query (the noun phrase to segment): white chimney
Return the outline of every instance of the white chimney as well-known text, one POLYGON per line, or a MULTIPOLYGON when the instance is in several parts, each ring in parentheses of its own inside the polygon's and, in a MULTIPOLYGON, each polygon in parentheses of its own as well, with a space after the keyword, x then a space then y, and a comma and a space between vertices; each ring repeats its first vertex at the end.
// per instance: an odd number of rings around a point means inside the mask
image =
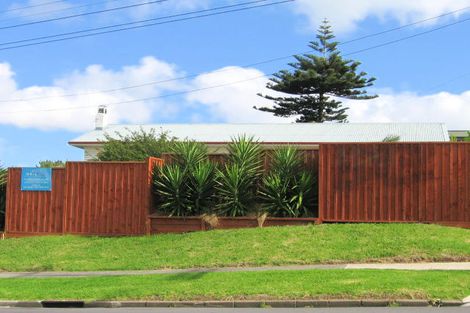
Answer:
POLYGON ((107 125, 107 108, 105 105, 101 105, 98 107, 98 111, 95 120, 95 130, 100 130, 104 129, 107 125))

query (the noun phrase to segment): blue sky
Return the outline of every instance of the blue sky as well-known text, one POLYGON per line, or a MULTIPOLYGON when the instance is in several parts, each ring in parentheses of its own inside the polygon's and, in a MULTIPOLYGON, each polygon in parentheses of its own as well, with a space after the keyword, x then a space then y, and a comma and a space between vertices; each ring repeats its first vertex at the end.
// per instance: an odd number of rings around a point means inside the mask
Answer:
MULTIPOLYGON (((8 166, 28 166, 45 159, 82 160, 81 150, 68 146, 68 141, 92 128, 96 107, 100 104, 133 101, 109 106, 111 123, 222 122, 280 122, 267 113, 254 111, 251 106, 268 104, 255 93, 264 91, 266 79, 261 76, 286 67, 287 59, 248 68, 243 65, 306 51, 308 42, 313 39, 317 25, 325 17, 330 19, 339 41, 345 41, 457 10, 454 14, 406 28, 341 46, 342 53, 348 53, 436 28, 459 21, 463 23, 394 44, 348 56, 362 62, 361 69, 376 77, 377 81, 372 91, 381 96, 373 101, 347 102, 351 122, 445 122, 450 129, 470 128, 470 43, 467 39, 470 27, 470 10, 459 10, 470 5, 470 0, 410 1, 374 1, 370 0, 342 1, 297 0, 293 2, 245 11, 92 37, 0 51, 0 162, 8 166), (110 93, 100 91, 171 79, 189 75, 195 77, 110 93), (232 83, 226 86, 182 95, 186 91, 232 83), (174 93, 181 95, 139 101, 135 99, 151 98, 174 93)), ((5 1, 0 3, 0 47, 10 47, 2 43, 67 32, 129 22, 244 2, 249 0, 169 0, 160 4, 149 4, 139 7, 59 21, 7 29, 3 27, 63 16, 146 2, 151 0, 120 0, 98 1, 72 0, 57 1, 45 0, 5 1)))

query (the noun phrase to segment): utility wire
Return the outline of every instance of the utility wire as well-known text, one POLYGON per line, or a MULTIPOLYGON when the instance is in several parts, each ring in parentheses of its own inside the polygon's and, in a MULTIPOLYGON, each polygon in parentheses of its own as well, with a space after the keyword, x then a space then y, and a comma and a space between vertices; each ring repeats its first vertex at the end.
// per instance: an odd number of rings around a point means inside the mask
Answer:
MULTIPOLYGON (((250 78, 232 82, 200 88, 179 92, 150 97, 136 99, 124 101, 114 102, 102 104, 99 105, 111 106, 146 101, 153 100, 170 97, 189 94, 207 90, 228 86, 267 77, 274 74, 266 74, 250 78)), ((97 107, 97 105, 87 105, 85 106, 79 106, 64 108, 55 108, 35 110, 27 110, 11 111, 3 112, 0 114, 10 114, 32 112, 41 112, 69 110, 86 108, 90 108, 97 107)))
POLYGON ((0 11, 0 14, 9 13, 7 12, 23 10, 32 8, 46 6, 57 3, 63 2, 63 0, 54 0, 56 1, 51 1, 43 3, 33 5, 18 7, 9 9, 2 11, 0 11))
POLYGON ((418 33, 408 36, 386 42, 376 45, 367 48, 361 49, 344 54, 343 56, 347 56, 367 51, 375 49, 393 44, 414 38, 421 36, 440 30, 459 24, 470 21, 470 17, 465 19, 461 20, 441 26, 430 30, 418 33))
MULTIPOLYGON (((146 27, 160 25, 160 24, 171 23, 172 21, 163 22, 140 25, 116 29, 111 29, 112 28, 127 26, 162 20, 208 12, 216 11, 265 2, 270 0, 258 0, 231 5, 222 6, 208 9, 200 10, 177 14, 154 18, 143 20, 112 25, 86 29, 82 30, 57 34, 37 37, 14 41, 0 43, 0 46, 5 46, 29 42, 61 37, 65 37, 66 38, 61 38, 53 40, 50 40, 28 44, 9 47, 0 49, 3 50, 14 49, 27 46, 32 46, 47 43, 73 39, 98 35, 146 27), (96 32, 90 34, 78 35, 77 34, 89 33, 91 32, 96 32), (64 36, 69 36, 70 35, 77 35, 77 36, 66 37, 64 36), (100 30, 110 29, 112 30, 104 31, 100 30)), ((296 0, 285 0, 263 5, 246 8, 235 10, 231 10, 210 14, 201 15, 200 17, 204 17, 208 16, 245 10, 265 6, 269 6, 294 1, 296 0)), ((184 18, 174 21, 180 21, 198 18, 200 16, 194 16, 196 17, 184 18)))
POLYGON ((39 16, 56 13, 59 12, 68 11, 81 8, 100 5, 102 4, 106 4, 119 1, 126 1, 124 0, 106 0, 102 1, 95 1, 92 3, 85 4, 58 9, 52 10, 43 11, 30 14, 21 14, 20 16, 6 19, 0 19, 0 22, 5 22, 18 19, 18 17, 23 18, 31 17, 35 16, 39 16))
MULTIPOLYGON (((218 85, 186 91, 170 94, 163 95, 154 97, 143 98, 126 101, 104 104, 109 106, 114 105, 124 104, 158 99, 172 96, 181 95, 187 94, 210 89, 218 88, 252 80, 271 76, 275 73, 271 73, 244 80, 218 85)), ((378 45, 363 49, 351 52, 345 55, 349 55, 358 53, 385 46, 386 45, 417 37, 417 36, 426 34, 457 24, 460 22, 458 22, 452 23, 410 36, 405 37, 378 45)), ((40 110, 28 111, 18 111, 2 112, 2 114, 7 114, 29 112, 52 111, 68 110, 73 109, 77 109, 91 107, 95 107, 98 105, 92 105, 88 106, 81 106, 65 108, 57 108, 40 110)), ((178 79, 171 79, 165 81, 179 80, 178 79)), ((466 19, 466 20, 459 21, 463 22, 470 19, 466 19)), ((185 78, 190 78, 188 76, 185 78)), ((194 76, 196 75, 189 75, 194 76)))
POLYGON ((414 22, 397 27, 392 28, 382 31, 362 36, 354 39, 341 42, 339 45, 347 44, 365 39, 374 37, 395 31, 400 30, 407 28, 437 19, 447 16, 451 15, 468 10, 470 6, 468 6, 456 10, 444 13, 443 14, 424 19, 414 22))
POLYGON ((1 30, 16 28, 33 25, 46 23, 51 22, 76 18, 86 16, 106 13, 121 10, 129 9, 142 6, 166 2, 170 0, 154 0, 152 1, 148 1, 146 2, 133 4, 117 7, 81 13, 53 18, 36 21, 28 22, 20 24, 5 26, 0 27, 0 31, 1 30))
MULTIPOLYGON (((149 86, 192 78, 197 77, 203 73, 198 73, 189 75, 163 80, 149 82, 117 88, 94 91, 79 93, 74 93, 58 95, 27 98, 15 99, 8 99, 0 100, 0 103, 5 102, 23 102, 44 99, 63 97, 70 97, 90 95, 102 93, 109 93, 126 90, 149 86)), ((451 14, 465 9, 470 7, 466 7, 455 11, 450 12, 434 17, 419 21, 396 28, 394 28, 360 37, 339 44, 346 44, 386 33, 420 23, 451 14)), ((274 62, 290 58, 297 54, 289 54, 291 55, 278 57, 244 65, 238 67, 246 68, 274 62)), ((414 35, 399 39, 388 44, 394 43, 412 38, 414 35)), ((345 55, 355 54, 364 51, 363 49, 351 52, 345 55)), ((383 43, 383 44, 365 49, 367 50, 377 48, 383 46, 387 43, 383 43)), ((232 70, 228 68, 226 69, 220 69, 212 72, 223 72, 232 70)), ((299 54, 308 53, 312 51, 307 51, 299 54)))

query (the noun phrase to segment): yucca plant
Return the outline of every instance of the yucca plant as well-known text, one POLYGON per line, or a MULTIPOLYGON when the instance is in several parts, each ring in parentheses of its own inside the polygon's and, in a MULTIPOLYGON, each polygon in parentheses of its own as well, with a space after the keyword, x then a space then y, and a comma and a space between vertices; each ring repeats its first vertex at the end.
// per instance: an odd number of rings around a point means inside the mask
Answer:
POLYGON ((292 146, 284 146, 276 149, 272 152, 271 163, 271 172, 282 174, 284 179, 292 179, 297 176, 302 169, 302 162, 299 150, 292 146))
POLYGON ((207 146, 201 143, 193 141, 181 141, 179 142, 175 142, 170 149, 175 163, 182 167, 185 171, 190 170, 197 166, 198 164, 207 160, 207 146))
POLYGON ((227 163, 222 170, 218 170, 217 181, 218 213, 221 215, 234 217, 237 216, 246 216, 249 211, 253 208, 256 198, 256 184, 253 175, 244 167, 236 163, 227 163))
POLYGON ((260 197, 262 201, 262 208, 272 216, 285 217, 312 216, 314 201, 314 181, 311 174, 302 169, 302 161, 300 152, 295 147, 289 146, 276 149, 272 154, 271 167, 270 173, 263 178, 260 190, 260 197))
POLYGON ((211 212, 213 208, 215 200, 215 191, 216 181, 215 177, 216 173, 214 164, 212 164, 208 160, 200 162, 189 171, 188 191, 190 204, 190 210, 197 215, 211 212))
POLYGON ((218 210, 219 214, 230 216, 246 216, 248 212, 255 209, 257 205, 257 188, 262 172, 262 152, 260 144, 251 137, 241 136, 233 139, 232 142, 228 147, 229 154, 228 161, 222 169, 217 171, 217 184, 218 210))
POLYGON ((255 141, 253 137, 249 137, 242 135, 235 138, 232 138, 232 142, 228 146, 229 157, 228 158, 228 162, 232 164, 237 164, 241 168, 245 170, 250 174, 257 177, 261 174, 262 164, 262 149, 260 144, 255 141))
POLYGON ((158 200, 159 210, 171 216, 194 216, 209 212, 212 208, 214 202, 215 186, 215 166, 208 161, 207 152, 207 148, 204 144, 192 141, 184 141, 182 142, 175 142, 171 150, 174 163, 169 165, 165 165, 157 171, 154 180, 154 184, 158 200))
POLYGON ((293 188, 295 192, 292 198, 292 203, 294 204, 296 212, 298 212, 298 216, 312 216, 313 210, 315 203, 314 204, 315 196, 314 189, 316 185, 312 175, 309 173, 304 171, 296 178, 296 183, 293 188))
POLYGON ((169 216, 184 216, 191 215, 191 211, 190 202, 188 194, 187 176, 184 170, 178 164, 170 164, 157 168, 156 169, 154 175, 154 184, 159 204, 159 210, 169 216))
POLYGON ((292 208, 291 204, 289 200, 290 187, 286 180, 285 180, 277 173, 271 173, 264 177, 262 181, 262 187, 260 190, 260 194, 263 202, 263 207, 267 212, 269 214, 273 216, 297 216, 298 214, 292 208))

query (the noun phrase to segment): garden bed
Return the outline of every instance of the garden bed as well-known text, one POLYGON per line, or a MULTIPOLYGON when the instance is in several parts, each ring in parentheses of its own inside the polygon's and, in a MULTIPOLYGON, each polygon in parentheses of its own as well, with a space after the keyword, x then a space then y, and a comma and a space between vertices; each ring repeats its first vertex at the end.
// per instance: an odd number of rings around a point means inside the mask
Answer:
POLYGON ((204 221, 203 217, 173 217, 154 215, 149 216, 151 229, 151 234, 162 233, 181 233, 197 231, 201 231, 215 229, 227 229, 248 228, 277 226, 290 226, 314 224, 318 223, 318 218, 283 218, 267 217, 261 225, 256 217, 218 217, 218 223, 211 225, 204 221))

